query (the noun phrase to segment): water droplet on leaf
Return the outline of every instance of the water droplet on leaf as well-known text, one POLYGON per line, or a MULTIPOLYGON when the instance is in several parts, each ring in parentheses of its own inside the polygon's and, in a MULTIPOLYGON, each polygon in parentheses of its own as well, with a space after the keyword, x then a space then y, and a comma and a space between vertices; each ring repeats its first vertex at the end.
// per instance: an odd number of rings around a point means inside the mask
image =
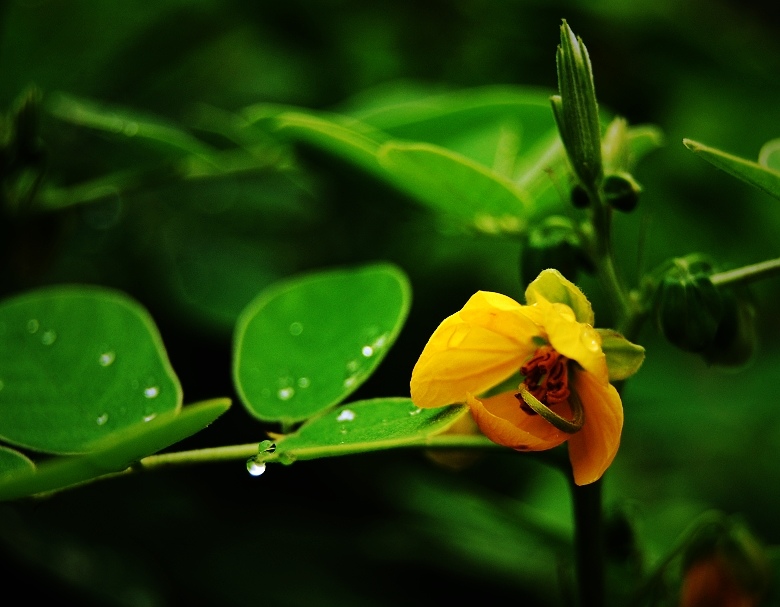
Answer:
POLYGON ((374 350, 372 346, 367 345, 362 348, 361 352, 365 357, 369 357, 373 356, 374 352, 374 350))
POLYGON ((116 356, 114 352, 110 351, 104 353, 100 355, 98 361, 101 366, 106 367, 111 365, 114 361, 116 356))
POLYGON ((291 335, 296 336, 300 335, 303 331, 303 327, 302 323, 298 322, 292 322, 289 327, 289 331, 291 335))
POLYGON ((36 319, 32 319, 28 321, 27 326, 27 330, 30 334, 34 334, 38 331, 39 327, 39 321, 36 319))
POLYGON ((56 341, 57 337, 57 333, 51 330, 46 330, 41 336, 41 343, 44 345, 52 345, 56 341))
POLYGON ((304 389, 309 387, 310 385, 310 379, 306 377, 302 377, 298 379, 297 383, 298 387, 304 389))
POLYGON ((422 409, 420 408, 416 408, 409 412, 410 417, 411 416, 412 416, 420 414, 422 411, 422 409))
POLYGON ((281 400, 288 400, 293 397, 295 392, 292 387, 287 387, 280 389, 277 393, 277 397, 281 400))
POLYGON ((151 413, 144 416, 143 419, 144 422, 148 422, 156 418, 157 414, 155 413, 151 413))
POLYGON ((160 390, 157 386, 152 386, 145 388, 143 393, 145 397, 150 399, 152 398, 156 398, 159 394, 160 390))
POLYGON ((355 419, 356 415, 354 411, 348 409, 344 409, 337 417, 337 421, 352 421, 355 419))
POLYGON ((108 413, 103 413, 103 414, 99 416, 96 420, 97 425, 102 426, 108 421, 108 413))

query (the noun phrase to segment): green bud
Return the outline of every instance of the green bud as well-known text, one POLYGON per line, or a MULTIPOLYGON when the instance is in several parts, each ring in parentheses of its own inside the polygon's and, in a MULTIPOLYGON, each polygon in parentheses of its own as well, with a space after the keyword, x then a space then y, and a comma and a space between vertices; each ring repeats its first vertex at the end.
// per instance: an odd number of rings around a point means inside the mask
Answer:
POLYGON ((750 362, 756 350, 757 340, 755 320, 755 309, 749 297, 747 290, 743 288, 736 292, 731 289, 721 289, 723 305, 723 316, 710 347, 702 352, 702 356, 709 364, 728 367, 740 367, 750 362))
POLYGON ((662 279, 657 290, 655 301, 656 321, 665 338, 681 349, 691 352, 701 352, 713 345, 723 314, 723 304, 721 294, 709 279, 710 272, 703 269, 700 264, 690 264, 684 259, 678 259, 662 279))
POLYGON ((625 212, 630 212, 636 207, 641 190, 641 186, 636 182, 630 174, 626 173, 609 174, 605 178, 602 185, 602 189, 605 199, 609 205, 617 210, 625 212))
POLYGON ((590 204, 590 198, 586 190, 579 184, 575 184, 571 191, 570 196, 572 205, 576 208, 581 209, 587 208, 590 204))
POLYGON ((579 271, 593 272, 593 266, 582 248, 579 234, 577 233, 571 220, 561 216, 551 216, 546 218, 539 224, 532 227, 526 234, 520 260, 521 283, 526 286, 544 270, 550 268, 554 268, 574 282, 579 271))
POLYGON ((601 136, 598 109, 591 65, 587 50, 581 39, 575 35, 564 19, 561 26, 560 35, 561 42, 557 49, 556 58, 559 94, 551 98, 553 113, 568 157, 574 171, 585 189, 595 190, 602 178, 601 136))

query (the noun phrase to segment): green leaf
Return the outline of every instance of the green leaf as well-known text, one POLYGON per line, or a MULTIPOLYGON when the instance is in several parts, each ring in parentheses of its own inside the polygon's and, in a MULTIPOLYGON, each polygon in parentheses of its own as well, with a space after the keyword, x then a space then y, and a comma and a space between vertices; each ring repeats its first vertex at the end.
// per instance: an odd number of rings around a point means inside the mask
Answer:
POLYGON ((531 203, 520 189, 512 182, 489 169, 457 153, 426 143, 389 142, 381 147, 378 153, 379 162, 388 172, 396 185, 420 201, 440 212, 458 217, 482 231, 493 233, 509 232, 516 233, 525 230, 525 218, 531 210, 531 203))
POLYGON ((377 153, 382 142, 388 139, 386 135, 355 120, 336 115, 322 117, 310 114, 291 112, 286 112, 276 116, 275 123, 276 130, 284 135, 300 140, 334 155, 382 179, 386 176, 377 161, 377 153))
POLYGON ((8 500, 64 488, 125 470, 132 464, 198 432, 210 424, 230 407, 230 400, 222 398, 189 405, 180 410, 168 411, 147 422, 140 422, 113 433, 91 444, 87 455, 55 458, 41 464, 36 471, 28 469, 13 471, 0 475, 0 500, 8 500))
POLYGON ((49 453, 82 453, 89 444, 106 435, 180 407, 182 396, 179 382, 171 367, 158 332, 151 317, 137 302, 116 291, 94 287, 58 286, 27 293, 0 303, 0 438, 13 444, 49 453))
POLYGON ((468 407, 456 406, 433 409, 418 409, 409 398, 382 398, 351 403, 305 423, 297 432, 285 436, 276 442, 276 450, 271 459, 286 462, 357 453, 409 446, 426 446, 429 438, 445 431, 468 411, 468 407))
POLYGON ((278 115, 276 121, 278 131, 330 153, 366 171, 406 193, 416 200, 442 213, 456 217, 481 231, 491 233, 521 232, 525 226, 523 219, 531 212, 531 204, 527 195, 510 180, 485 166, 458 153, 433 144, 389 141, 386 134, 356 120, 338 116, 324 117, 289 112, 278 115))
POLYGON ((780 171, 724 152, 689 139, 684 139, 683 142, 686 147, 720 169, 758 188, 776 198, 780 198, 780 171))
POLYGON ((627 379, 638 371, 645 358, 645 349, 629 341, 616 331, 607 329, 596 329, 602 340, 602 350, 606 356, 610 382, 627 379))
POLYGON ((22 453, 9 448, 0 446, 0 475, 12 472, 25 471, 33 471, 35 467, 34 463, 22 453))
POLYGON ((258 419, 288 424, 304 420, 337 404, 364 382, 379 364, 400 331, 408 313, 411 296, 408 280, 398 268, 384 263, 370 266, 309 274, 279 283, 262 292, 242 313, 236 326, 233 371, 236 388, 242 401, 250 413, 258 419))
POLYGON ((512 171, 516 155, 528 153, 554 125, 549 105, 550 90, 527 87, 505 86, 487 86, 435 94, 430 91, 415 94, 413 98, 397 99, 399 83, 388 93, 383 94, 374 90, 364 93, 345 110, 352 116, 398 139, 435 144, 461 154, 508 176, 515 177, 512 171))
POLYGON ((131 138, 149 140, 159 143, 180 152, 208 157, 214 150, 186 131, 175 125, 158 118, 147 116, 130 109, 104 106, 91 101, 64 94, 55 94, 47 100, 47 110, 61 120, 77 125, 131 138))

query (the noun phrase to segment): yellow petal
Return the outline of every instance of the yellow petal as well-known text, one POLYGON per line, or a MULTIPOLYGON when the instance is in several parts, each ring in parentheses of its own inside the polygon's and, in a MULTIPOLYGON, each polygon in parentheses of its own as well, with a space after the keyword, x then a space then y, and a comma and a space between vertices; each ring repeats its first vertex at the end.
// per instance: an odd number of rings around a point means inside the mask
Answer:
POLYGON ((518 371, 523 362, 537 348, 531 339, 540 333, 537 325, 523 313, 526 307, 505 296, 495 293, 479 292, 472 296, 462 310, 444 320, 430 338, 413 370, 410 387, 412 399, 418 407, 437 407, 455 403, 465 403, 468 394, 479 394, 496 385, 518 371))
POLYGON ((580 398, 584 410, 585 420, 582 430, 569 438, 569 455, 574 473, 574 480, 577 485, 589 484, 599 479, 612 462, 618 450, 623 422, 623 410, 620 396, 612 385, 603 383, 587 372, 579 372, 574 374, 572 387, 580 398))
MULTIPOLYGON (((529 414, 522 410, 518 401, 512 392, 506 392, 483 400, 479 400, 470 395, 467 402, 474 418, 482 433, 495 443, 522 451, 536 451, 549 449, 560 445, 570 436, 554 427, 540 416, 529 414)), ((556 412, 568 418, 572 417, 568 404, 562 403, 556 407, 556 412)))
POLYGON ((556 351, 566 357, 579 363, 586 371, 594 376, 604 384, 608 383, 608 370, 605 356, 601 348, 601 337, 591 325, 578 322, 569 308, 563 304, 554 304, 549 302, 541 296, 537 296, 537 300, 534 306, 542 316, 541 322, 546 330, 548 341, 556 351))

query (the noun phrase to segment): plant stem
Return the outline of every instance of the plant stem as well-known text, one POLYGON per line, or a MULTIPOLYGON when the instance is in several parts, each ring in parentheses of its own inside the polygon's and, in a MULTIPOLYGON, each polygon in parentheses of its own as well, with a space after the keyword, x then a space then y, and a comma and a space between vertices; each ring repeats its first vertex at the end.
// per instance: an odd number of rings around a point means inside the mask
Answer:
POLYGON ((574 532, 577 584, 579 600, 579 607, 600 607, 604 604, 605 590, 604 557, 602 523, 602 481, 600 479, 587 485, 578 486, 571 481, 575 528, 574 532))
POLYGON ((780 274, 780 258, 778 258, 735 269, 714 274, 710 277, 711 283, 717 287, 729 285, 743 284, 770 277, 780 274))

